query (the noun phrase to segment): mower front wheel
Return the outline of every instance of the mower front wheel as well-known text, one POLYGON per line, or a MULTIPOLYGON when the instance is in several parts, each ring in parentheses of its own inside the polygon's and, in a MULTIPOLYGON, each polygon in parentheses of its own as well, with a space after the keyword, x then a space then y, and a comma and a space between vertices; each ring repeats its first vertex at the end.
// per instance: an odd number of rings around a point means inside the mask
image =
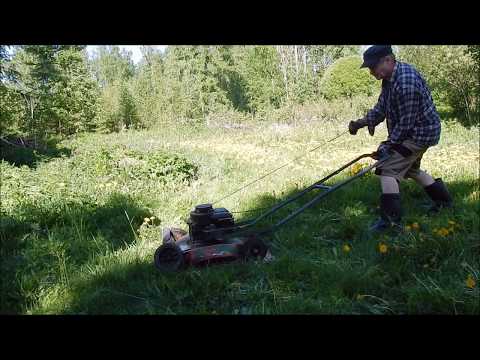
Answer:
POLYGON ((160 246, 156 251, 154 257, 154 262, 157 269, 163 272, 170 272, 177 271, 184 267, 185 263, 185 258, 179 246, 173 243, 169 242, 160 246))

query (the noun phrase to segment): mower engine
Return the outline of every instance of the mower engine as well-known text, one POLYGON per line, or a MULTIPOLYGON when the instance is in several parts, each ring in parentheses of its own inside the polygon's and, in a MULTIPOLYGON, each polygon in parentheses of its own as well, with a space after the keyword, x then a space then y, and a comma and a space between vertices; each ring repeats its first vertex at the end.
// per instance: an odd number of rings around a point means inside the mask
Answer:
POLYGON ((162 271, 174 271, 192 265, 198 266, 213 263, 234 261, 239 259, 258 258, 263 259, 267 253, 268 248, 257 235, 241 233, 236 230, 234 217, 226 208, 213 208, 211 204, 196 205, 194 210, 190 212, 190 217, 187 222, 189 227, 188 233, 182 229, 174 228, 164 228, 163 243, 155 252, 154 261, 157 268, 162 271))
POLYGON ((194 210, 190 214, 190 218, 188 221, 190 238, 191 242, 197 245, 205 245, 217 243, 223 240, 218 237, 222 235, 221 232, 212 232, 212 230, 233 227, 234 225, 234 219, 231 213, 225 208, 213 208, 211 204, 204 204, 200 205, 197 205, 194 210))

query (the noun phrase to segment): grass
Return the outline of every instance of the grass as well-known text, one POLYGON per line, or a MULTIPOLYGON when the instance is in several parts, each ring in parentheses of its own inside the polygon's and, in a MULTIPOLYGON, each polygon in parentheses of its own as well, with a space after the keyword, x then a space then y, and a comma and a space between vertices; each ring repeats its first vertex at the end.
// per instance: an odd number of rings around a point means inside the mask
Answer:
MULTIPOLYGON (((387 135, 382 126, 372 138, 364 131, 355 136, 345 135, 332 142, 325 142, 345 130, 346 124, 340 121, 327 122, 311 118, 306 122, 245 122, 243 127, 192 126, 186 125, 168 126, 146 131, 131 131, 113 135, 87 134, 58 143, 63 153, 22 166, 1 161, 2 225, 1 229, 2 313, 37 314, 323 314, 479 314, 479 308, 479 144, 478 129, 469 129, 450 123, 444 125, 441 142, 424 154, 423 167, 435 177, 442 177, 455 199, 456 208, 428 217, 420 205, 427 198, 421 189, 411 182, 401 183, 402 201, 405 211, 404 223, 411 227, 398 232, 374 237, 365 230, 376 217, 380 187, 375 175, 367 175, 326 198, 278 230, 269 241, 275 259, 271 263, 249 262, 190 269, 174 274, 160 274, 153 265, 153 253, 160 244, 162 226, 186 227, 186 218, 194 205, 217 200, 273 169, 305 153, 303 158, 215 205, 233 210, 237 221, 258 214, 260 210, 292 195, 362 153, 373 151, 387 135), (310 153, 306 151, 320 145, 321 149, 310 153)), ((266 226, 311 199, 312 195, 294 203, 262 223, 266 226)), ((345 170, 333 183, 349 175, 345 170)))

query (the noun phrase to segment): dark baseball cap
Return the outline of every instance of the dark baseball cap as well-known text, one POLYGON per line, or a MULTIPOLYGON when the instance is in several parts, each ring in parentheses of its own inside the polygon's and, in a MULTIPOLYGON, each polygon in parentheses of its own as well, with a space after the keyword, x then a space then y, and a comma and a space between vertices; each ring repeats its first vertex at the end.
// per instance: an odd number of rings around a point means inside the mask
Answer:
POLYGON ((363 55, 363 63, 360 68, 366 67, 371 68, 375 66, 379 61, 383 57, 389 55, 393 53, 391 45, 373 45, 366 50, 363 55))

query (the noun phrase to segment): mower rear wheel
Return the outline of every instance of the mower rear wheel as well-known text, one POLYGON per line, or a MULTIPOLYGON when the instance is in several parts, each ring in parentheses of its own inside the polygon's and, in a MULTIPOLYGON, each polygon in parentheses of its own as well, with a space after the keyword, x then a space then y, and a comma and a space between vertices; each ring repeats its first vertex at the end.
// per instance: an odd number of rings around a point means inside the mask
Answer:
POLYGON ((154 262, 157 269, 161 271, 168 272, 177 271, 184 267, 185 263, 184 255, 181 250, 179 246, 173 243, 169 242, 162 245, 156 250, 154 257, 154 262))
POLYGON ((259 259, 263 259, 266 255, 268 248, 264 242, 259 238, 251 238, 245 242, 243 249, 243 254, 245 259, 252 259, 250 258, 259 259))

